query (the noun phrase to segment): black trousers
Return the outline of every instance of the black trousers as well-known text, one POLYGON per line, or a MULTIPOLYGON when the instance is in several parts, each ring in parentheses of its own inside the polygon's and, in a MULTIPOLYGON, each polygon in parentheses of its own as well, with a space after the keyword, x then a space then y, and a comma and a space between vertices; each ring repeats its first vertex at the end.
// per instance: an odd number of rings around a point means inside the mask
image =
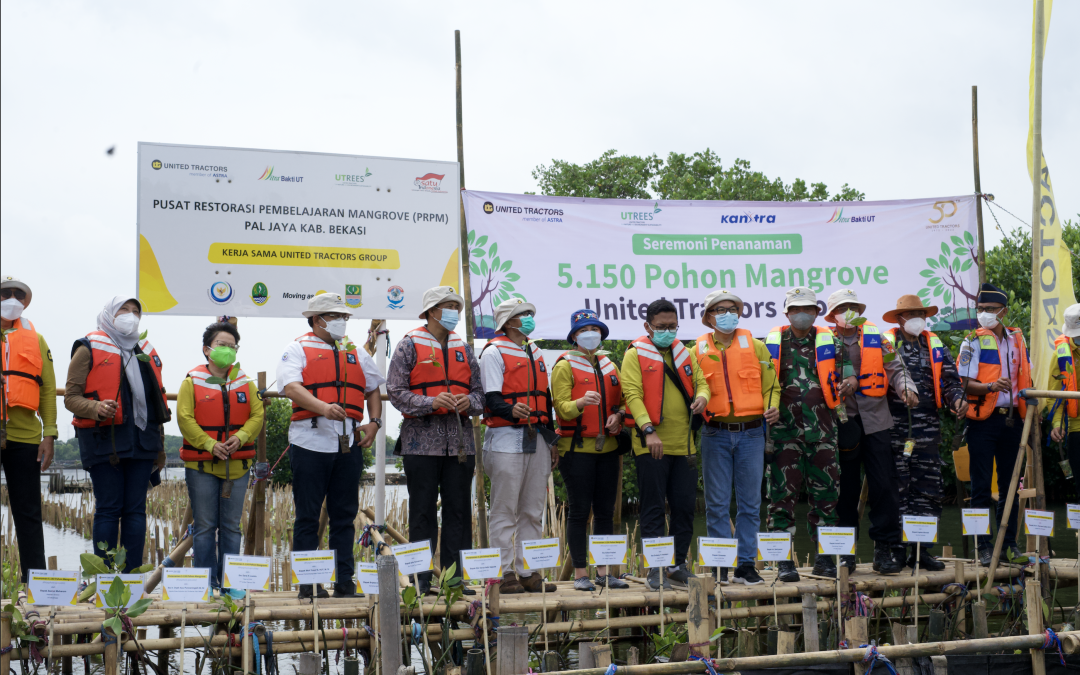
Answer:
MULTIPOLYGON (((996 504, 997 523, 1000 527, 1013 470, 1022 437, 1023 420, 1014 412, 1014 426, 1006 426, 1006 416, 993 412, 987 420, 970 420, 968 426, 968 439, 971 485, 971 508, 994 508, 991 485, 994 460, 997 464, 998 490, 999 498, 996 504)), ((1006 527, 1004 546, 1015 545, 1018 523, 1018 510, 1015 500, 1006 527)), ((987 537, 980 541, 980 547, 992 547, 993 538, 987 537)))
POLYGON ((37 460, 38 445, 9 441, 0 458, 5 475, 9 494, 9 505, 18 542, 21 566, 22 583, 28 583, 28 569, 46 569, 42 519, 40 465, 37 460))
POLYGON ((348 584, 354 580, 353 545, 355 538, 354 523, 359 506, 359 483, 363 468, 363 452, 357 444, 353 446, 350 453, 312 451, 292 444, 290 451, 290 461, 293 474, 293 490, 296 512, 293 540, 294 551, 309 551, 319 549, 318 527, 323 501, 326 500, 328 516, 329 548, 336 552, 336 584, 348 584))
MULTIPOLYGON (((456 454, 448 456, 403 455, 402 459, 409 495, 409 537, 411 542, 429 540, 434 554, 436 539, 439 535, 439 522, 437 505, 441 495, 442 507, 441 519, 442 529, 439 545, 441 568, 445 570, 451 564, 457 564, 457 577, 461 576, 460 551, 472 549, 472 519, 470 495, 476 457, 469 455, 465 463, 460 463, 456 454)), ((431 572, 424 574, 430 579, 431 572)))
POLYGON ((593 534, 598 535, 613 534, 613 519, 618 486, 621 479, 619 472, 619 454, 612 452, 599 454, 570 451, 560 458, 559 469, 568 495, 567 536, 571 558, 575 568, 587 568, 587 527, 590 511, 593 515, 593 534))
POLYGON ((1073 475, 1076 487, 1076 495, 1080 499, 1080 432, 1070 432, 1067 437, 1067 455, 1073 475))
POLYGON ((664 455, 660 460, 654 459, 647 451, 635 457, 641 510, 640 519, 642 538, 665 537, 665 511, 670 508, 669 533, 674 537, 675 549, 674 561, 676 566, 684 563, 693 537, 693 526, 697 487, 697 470, 689 464, 687 455, 664 455))
MULTIPOLYGON (((871 524, 869 533, 872 540, 879 544, 892 544, 901 542, 899 498, 899 479, 892 451, 890 431, 886 429, 867 435, 864 431, 857 448, 838 452, 840 469, 839 496, 837 510, 839 527, 856 527, 856 539, 859 535, 858 509, 862 485, 862 473, 860 469, 864 470, 868 484, 868 501, 871 524)), ((852 420, 862 425, 860 416, 855 416, 852 420)))

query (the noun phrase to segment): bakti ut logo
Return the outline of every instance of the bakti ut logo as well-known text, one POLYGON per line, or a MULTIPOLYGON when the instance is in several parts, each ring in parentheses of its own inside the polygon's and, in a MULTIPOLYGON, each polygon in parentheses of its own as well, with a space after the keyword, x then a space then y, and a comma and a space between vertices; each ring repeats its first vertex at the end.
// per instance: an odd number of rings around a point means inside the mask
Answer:
POLYGON ((257 180, 261 181, 284 182, 294 182, 298 183, 303 181, 303 176, 295 176, 275 175, 275 166, 267 166, 263 173, 257 180))

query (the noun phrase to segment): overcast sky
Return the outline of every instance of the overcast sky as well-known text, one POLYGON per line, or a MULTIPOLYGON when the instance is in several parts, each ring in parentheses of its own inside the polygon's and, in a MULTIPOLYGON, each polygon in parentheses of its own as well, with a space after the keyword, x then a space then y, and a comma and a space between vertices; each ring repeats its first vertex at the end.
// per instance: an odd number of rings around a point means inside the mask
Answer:
MULTIPOLYGON (((0 217, 2 221, 1 274, 19 276, 35 289, 28 315, 51 344, 59 380, 64 380, 72 341, 94 328, 94 318, 108 296, 134 292, 136 275, 136 143, 142 141, 456 160, 453 30, 462 30, 466 186, 510 193, 537 189, 530 170, 555 158, 585 163, 611 148, 638 155, 715 150, 727 165, 741 157, 771 178, 825 182, 835 192, 845 181, 873 200, 961 195, 973 192, 970 85, 979 85, 982 187, 1027 222, 1032 196, 1025 163, 1032 6, 1022 0, 965 2, 569 3, 26 2, 0 3, 0 217)), ((1080 2, 1057 2, 1052 20, 1045 64, 1043 140, 1061 215, 1075 220, 1080 209, 1080 94, 1080 41, 1080 2)), ((201 362, 200 335, 209 317, 145 317, 143 323, 165 360, 167 387, 174 392, 187 369, 201 362)), ((248 372, 273 369, 285 344, 307 329, 301 320, 243 319, 240 360, 248 372)), ((70 417, 61 407, 61 438, 71 437, 70 417)), ((987 212, 986 237, 991 245, 1000 239, 987 212)), ((395 342, 414 322, 391 323, 395 342)))

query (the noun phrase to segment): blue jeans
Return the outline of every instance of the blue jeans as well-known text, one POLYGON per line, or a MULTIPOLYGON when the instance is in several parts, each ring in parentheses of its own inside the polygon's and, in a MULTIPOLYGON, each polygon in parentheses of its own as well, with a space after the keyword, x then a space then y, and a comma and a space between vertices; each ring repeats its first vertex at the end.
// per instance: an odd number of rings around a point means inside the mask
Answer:
POLYGON ((101 557, 106 558, 106 552, 97 548, 96 543, 105 541, 109 550, 115 548, 118 542, 127 550, 124 573, 141 566, 146 532, 146 497, 154 459, 121 458, 116 466, 107 461, 93 465, 88 471, 91 477, 96 506, 93 527, 94 551, 101 557))
POLYGON ((756 558, 757 544, 756 536, 760 528, 761 488, 764 470, 764 453, 765 443, 764 426, 740 432, 731 432, 706 425, 702 427, 701 454, 705 489, 707 530, 710 537, 731 538, 730 507, 732 488, 734 483, 737 502, 736 530, 738 537, 738 558, 741 563, 753 564, 756 558))
POLYGON ((185 474, 190 503, 193 509, 193 567, 211 569, 211 585, 220 589, 224 556, 228 554, 239 554, 241 542, 240 526, 248 477, 247 471, 239 478, 231 479, 232 487, 231 495, 227 500, 221 496, 221 488, 225 481, 213 475, 186 467, 185 474))

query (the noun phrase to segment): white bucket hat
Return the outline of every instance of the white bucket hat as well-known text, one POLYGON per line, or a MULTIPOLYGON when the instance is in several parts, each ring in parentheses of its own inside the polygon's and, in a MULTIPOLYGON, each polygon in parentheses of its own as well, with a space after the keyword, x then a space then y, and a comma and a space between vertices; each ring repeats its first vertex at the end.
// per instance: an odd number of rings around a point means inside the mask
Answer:
POLYGON ((1080 303, 1069 306, 1064 313, 1064 322, 1062 328, 1063 334, 1070 338, 1075 338, 1080 337, 1080 303))
POLYGON ((702 323, 711 330, 712 326, 708 321, 708 316, 707 312, 710 307, 715 304, 722 301, 731 301, 735 303, 740 315, 743 313, 744 303, 738 296, 725 289, 719 289, 706 296, 702 310, 701 319, 702 323))
POLYGON ((817 306, 816 294, 808 288, 804 287, 796 287, 786 291, 784 307, 785 311, 790 307, 801 306, 817 306))
POLYGON ((825 318, 828 321, 835 323, 835 311, 839 305, 851 303, 859 305, 859 314, 864 314, 866 310, 866 305, 860 302, 857 295, 853 289, 840 289, 831 294, 827 300, 827 312, 825 318))
POLYGON ((9 288, 23 290, 26 294, 26 298, 25 307, 30 304, 32 297, 32 291, 28 285, 17 278, 5 275, 0 280, 0 289, 5 289, 9 288))
POLYGON ((521 313, 528 311, 536 312, 535 306, 519 298, 512 298, 503 302, 496 306, 494 314, 495 324, 494 330, 498 332, 502 330, 503 326, 508 320, 521 313))
POLYGON ((419 318, 423 319, 426 312, 447 300, 454 300, 461 304, 464 310, 465 304, 463 297, 457 293, 453 287, 449 286, 439 286, 429 289, 424 292, 422 300, 422 309, 419 318))
POLYGON ((351 316, 351 313, 340 294, 331 292, 316 295, 308 300, 308 309, 301 314, 305 317, 309 317, 329 313, 339 313, 351 316))

